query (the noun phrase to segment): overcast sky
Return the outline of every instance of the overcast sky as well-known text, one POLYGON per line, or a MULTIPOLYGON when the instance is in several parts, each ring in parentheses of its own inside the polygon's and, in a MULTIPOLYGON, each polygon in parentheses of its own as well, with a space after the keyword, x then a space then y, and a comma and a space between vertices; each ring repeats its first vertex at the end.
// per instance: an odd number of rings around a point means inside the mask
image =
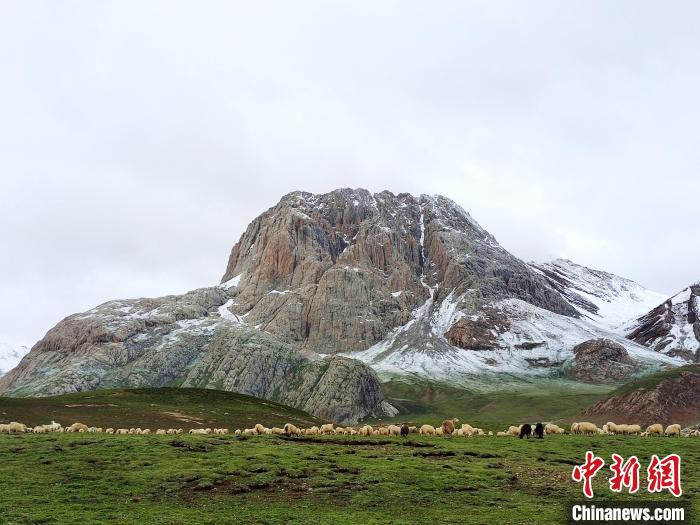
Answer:
POLYGON ((699 2, 537 2, 533 1, 369 2, 136 2, 0 0, 0 342, 31 345, 61 318, 109 299, 174 293, 220 282, 230 249, 252 219, 294 189, 323 193, 338 187, 445 194, 463 206, 509 250, 526 261, 562 257, 629 277, 652 289, 670 294, 700 278, 697 217, 700 192, 699 2))

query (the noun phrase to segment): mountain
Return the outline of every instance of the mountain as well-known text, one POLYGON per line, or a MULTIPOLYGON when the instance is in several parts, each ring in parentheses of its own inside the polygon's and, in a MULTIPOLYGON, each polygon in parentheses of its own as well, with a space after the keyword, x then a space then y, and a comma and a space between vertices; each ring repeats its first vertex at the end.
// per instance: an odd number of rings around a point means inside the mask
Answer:
POLYGON ((0 377, 13 368, 19 363, 21 359, 29 350, 29 349, 23 346, 13 346, 3 342, 0 342, 0 377))
POLYGON ((700 368, 696 365, 687 365, 671 370, 663 371, 626 384, 614 391, 610 395, 583 411, 582 416, 601 424, 611 420, 617 422, 632 422, 644 425, 659 423, 666 425, 673 423, 688 424, 700 421, 700 399, 697 394, 700 389, 700 368))
POLYGON ((670 356, 677 356, 688 361, 700 362, 700 281, 686 288, 674 296, 663 301, 654 308, 623 326, 622 330, 629 339, 654 350, 670 356))
MULTIPOLYGON (((651 351, 596 322, 573 296, 573 287, 554 286, 551 274, 510 254, 462 208, 446 197, 343 189, 320 195, 294 191, 251 222, 231 252, 221 284, 177 296, 111 301, 84 313, 69 316, 48 332, 14 370, 0 380, 0 393, 11 395, 57 394, 98 388, 164 386, 219 388, 285 403, 325 419, 348 421, 395 413, 383 399, 379 381, 396 376, 441 379, 457 383, 491 374, 526 376, 557 375, 576 366, 573 348, 583 342, 604 338, 623 347, 635 373, 677 363, 676 359, 651 351)), ((610 304, 629 299, 633 293, 609 292, 610 304)), ((588 293, 593 296, 604 287, 602 278, 588 293)))
POLYGON ((585 319, 609 328, 614 328, 631 319, 643 314, 663 302, 667 297, 663 294, 649 290, 631 280, 606 272, 585 267, 566 259, 557 259, 544 263, 530 263, 530 265, 542 274, 554 288, 560 292, 577 310, 585 319))

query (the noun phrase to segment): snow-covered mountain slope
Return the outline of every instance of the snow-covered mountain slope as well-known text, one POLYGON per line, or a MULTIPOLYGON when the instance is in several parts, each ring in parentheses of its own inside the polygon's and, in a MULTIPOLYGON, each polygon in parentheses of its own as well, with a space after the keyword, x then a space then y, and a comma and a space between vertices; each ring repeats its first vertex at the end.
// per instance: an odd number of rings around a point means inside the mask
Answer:
POLYGON ((0 342, 0 376, 12 369, 19 363, 22 358, 29 350, 26 346, 13 346, 3 342, 0 342))
POLYGON ((583 316, 604 327, 615 328, 628 321, 649 311, 666 300, 665 295, 645 288, 634 281, 603 271, 591 269, 566 259, 557 259, 544 263, 529 263, 532 267, 541 273, 583 316))
POLYGON ((647 313, 623 325, 621 330, 629 339, 670 356, 679 356, 687 360, 696 362, 700 361, 700 281, 686 288, 672 297, 667 299, 647 313))
POLYGON ((460 299, 450 294, 440 305, 433 305, 431 299, 413 312, 412 318, 407 324, 396 329, 384 340, 363 351, 347 355, 365 362, 375 369, 383 380, 407 374, 413 374, 435 380, 461 383, 484 374, 506 374, 523 378, 556 375, 574 359, 573 347, 585 341, 602 338, 609 339, 623 345, 630 357, 638 362, 643 368, 654 369, 664 366, 679 366, 683 361, 653 351, 586 319, 578 319, 560 315, 517 299, 509 299, 494 303, 481 314, 466 317, 457 310, 460 299), (478 329, 473 332, 478 343, 474 348, 460 348, 450 343, 447 329, 461 319, 465 319, 478 329))

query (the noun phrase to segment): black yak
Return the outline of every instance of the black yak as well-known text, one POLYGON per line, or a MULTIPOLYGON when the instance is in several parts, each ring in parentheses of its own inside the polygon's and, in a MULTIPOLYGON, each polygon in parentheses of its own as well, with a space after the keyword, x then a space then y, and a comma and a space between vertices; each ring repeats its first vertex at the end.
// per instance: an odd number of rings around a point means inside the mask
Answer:
POLYGON ((401 437, 407 437, 409 433, 409 426, 405 423, 401 425, 400 432, 401 437))
POLYGON ((523 424, 521 427, 519 437, 521 439, 524 437, 529 438, 532 432, 532 426, 529 424, 523 424))
POLYGON ((544 427, 542 423, 541 422, 536 424, 534 431, 535 436, 540 439, 543 439, 544 433, 544 427))

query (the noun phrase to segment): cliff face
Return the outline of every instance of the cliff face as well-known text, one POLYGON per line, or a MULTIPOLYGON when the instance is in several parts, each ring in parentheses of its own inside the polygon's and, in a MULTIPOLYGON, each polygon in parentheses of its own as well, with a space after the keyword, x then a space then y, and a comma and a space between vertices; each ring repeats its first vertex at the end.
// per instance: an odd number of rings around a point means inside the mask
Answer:
POLYGON ((105 387, 174 385, 220 388, 284 402, 330 420, 345 422, 393 413, 383 400, 377 375, 413 374, 446 380, 488 372, 516 374, 548 374, 573 359, 572 347, 591 338, 610 337, 625 346, 631 359, 673 361, 588 322, 551 282, 551 276, 513 256, 454 202, 442 196, 420 196, 341 189, 321 196, 295 191, 253 221, 233 248, 220 285, 162 298, 111 301, 84 313, 69 316, 48 332, 14 370, 0 380, 0 395, 46 395, 105 387))
POLYGON ((0 379, 0 393, 12 395, 48 395, 113 387, 140 387, 178 384, 184 387, 218 388, 262 397, 303 409, 325 419, 341 422, 353 422, 365 417, 392 414, 393 408, 384 402, 377 376, 372 369, 358 361, 339 357, 328 359, 302 352, 273 336, 248 325, 228 310, 233 289, 221 286, 192 291, 181 296, 108 302, 89 311, 66 318, 46 334, 16 368, 0 379))
POLYGON ((443 197, 396 195, 386 192, 373 195, 365 190, 339 190, 326 195, 293 193, 255 220, 232 250, 222 283, 240 276, 235 310, 252 324, 318 352, 329 353, 363 350, 385 338, 389 331, 408 322, 412 311, 431 298, 438 304, 449 294, 463 296, 461 308, 465 313, 477 313, 483 304, 514 297, 559 314, 577 316, 576 310, 539 275, 505 250, 459 206, 443 197))

